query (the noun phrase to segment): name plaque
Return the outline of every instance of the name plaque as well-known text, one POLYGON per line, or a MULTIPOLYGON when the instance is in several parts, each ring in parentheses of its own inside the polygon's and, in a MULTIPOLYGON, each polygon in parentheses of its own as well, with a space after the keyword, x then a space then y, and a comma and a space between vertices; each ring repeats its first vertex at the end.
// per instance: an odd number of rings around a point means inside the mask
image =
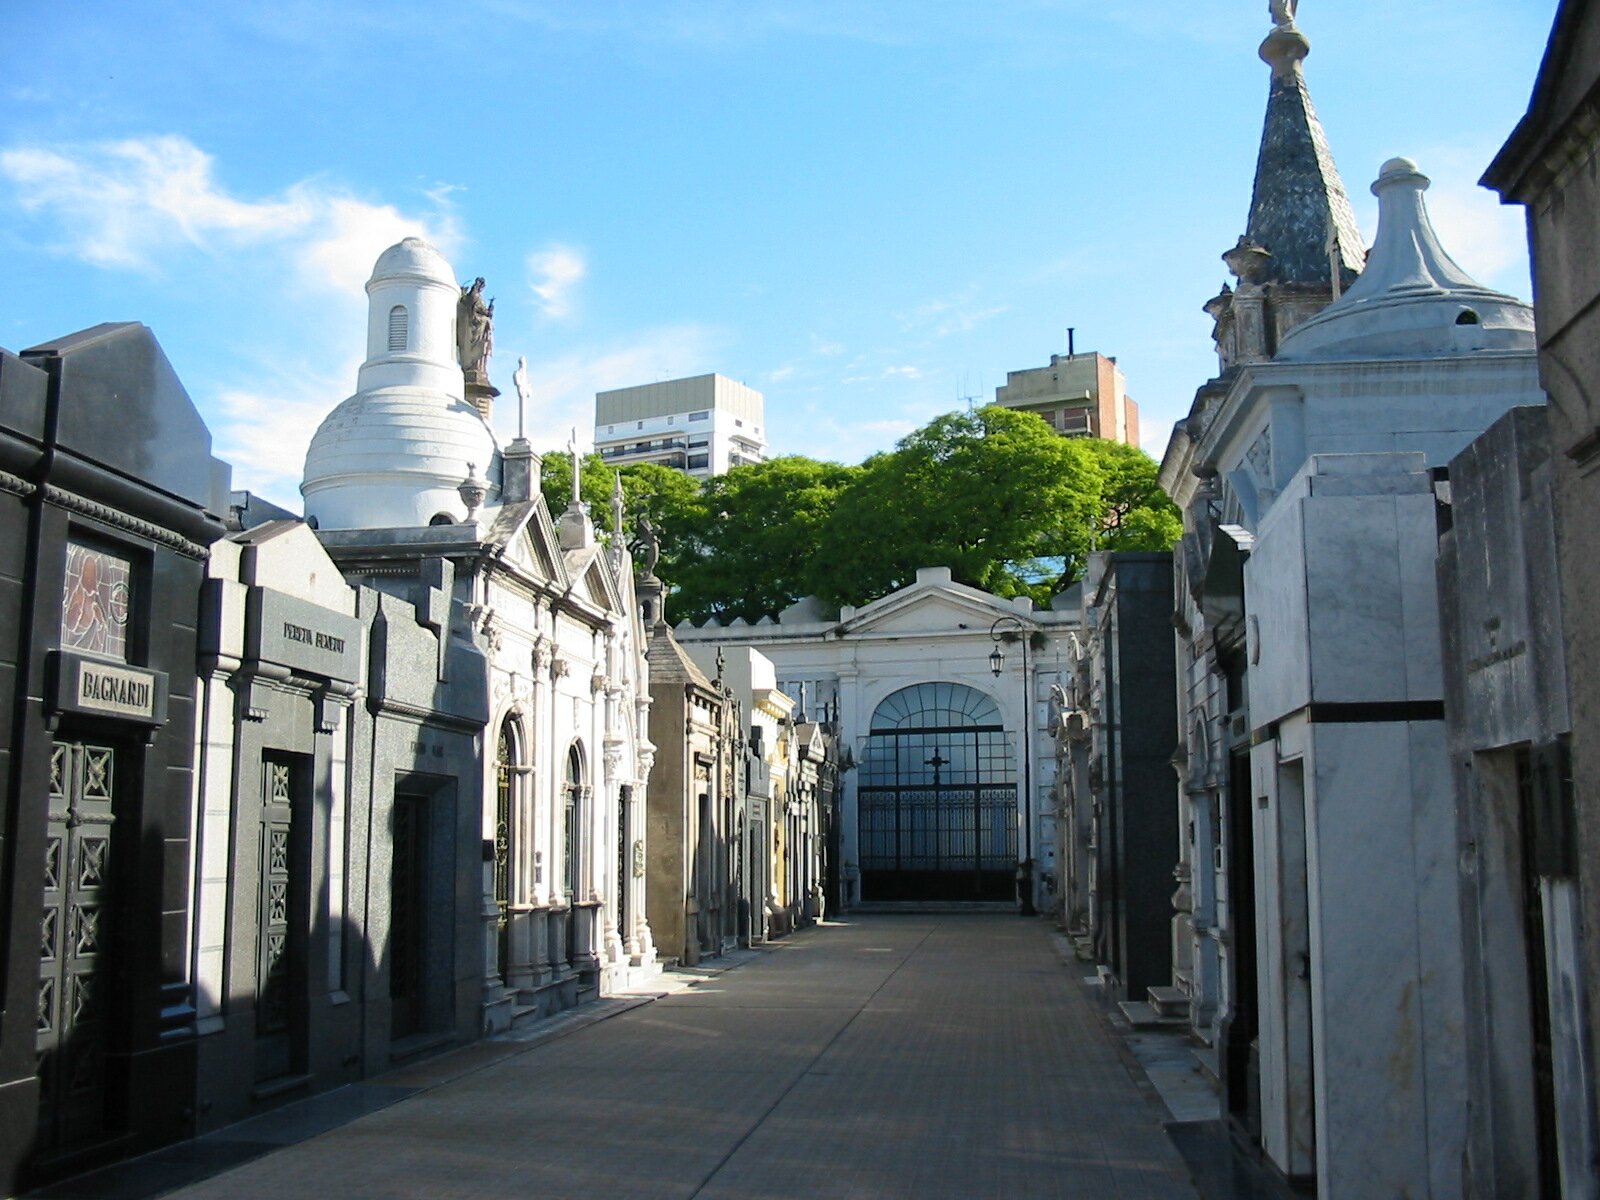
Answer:
POLYGON ((56 711, 126 720, 151 726, 164 724, 167 718, 168 676, 162 672, 85 657, 69 652, 52 652, 49 669, 50 687, 50 706, 56 711))
POLYGON ((274 663, 303 674, 355 683, 360 680, 362 627, 357 619, 285 594, 262 588, 251 588, 247 602, 245 652, 249 659, 274 663))

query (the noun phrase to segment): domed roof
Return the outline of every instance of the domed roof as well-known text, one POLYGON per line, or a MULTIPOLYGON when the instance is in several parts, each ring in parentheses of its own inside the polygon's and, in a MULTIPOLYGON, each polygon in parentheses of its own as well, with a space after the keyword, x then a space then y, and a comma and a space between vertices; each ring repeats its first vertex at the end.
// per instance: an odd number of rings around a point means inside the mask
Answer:
POLYGON ((417 278, 448 283, 455 287, 455 278, 452 268, 439 251, 419 237, 408 237, 383 252, 376 261, 369 283, 391 278, 417 278))
MULTIPOLYGON (((456 522, 465 518, 465 506, 456 489, 471 472, 498 484, 501 474, 500 449, 492 431, 472 404, 414 389, 396 388, 360 392, 341 403, 322 421, 307 450, 303 486, 307 515, 316 517, 320 528, 387 528, 426 525, 443 512, 456 522)), ((491 500, 499 487, 490 487, 491 500)))
POLYGON ((1422 195, 1431 182, 1409 158, 1394 158, 1385 163, 1372 189, 1380 206, 1378 235, 1361 274, 1340 299, 1286 334, 1275 357, 1278 362, 1363 358, 1410 358, 1488 350, 1530 350, 1534 348, 1533 313, 1527 304, 1477 283, 1445 252, 1430 222, 1422 195))
POLYGON ((502 472, 499 444, 478 407, 464 398, 463 374, 456 354, 455 329, 459 291, 452 268, 439 252, 419 238, 407 238, 380 255, 369 283, 368 357, 358 373, 357 390, 323 419, 308 448, 301 488, 308 514, 324 529, 383 529, 427 526, 442 516, 458 523, 469 514, 458 488, 470 475, 487 481, 489 502, 497 499, 502 472))

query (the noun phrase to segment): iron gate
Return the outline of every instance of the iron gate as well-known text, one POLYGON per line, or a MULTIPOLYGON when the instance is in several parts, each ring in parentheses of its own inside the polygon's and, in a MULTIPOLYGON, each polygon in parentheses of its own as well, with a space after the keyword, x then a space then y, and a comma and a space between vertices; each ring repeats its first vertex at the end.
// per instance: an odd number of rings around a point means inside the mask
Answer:
POLYGON ((919 900, 1008 901, 1016 894, 1018 792, 1014 754, 993 700, 980 691, 955 683, 926 683, 893 693, 875 711, 857 790, 859 850, 863 900, 919 900))

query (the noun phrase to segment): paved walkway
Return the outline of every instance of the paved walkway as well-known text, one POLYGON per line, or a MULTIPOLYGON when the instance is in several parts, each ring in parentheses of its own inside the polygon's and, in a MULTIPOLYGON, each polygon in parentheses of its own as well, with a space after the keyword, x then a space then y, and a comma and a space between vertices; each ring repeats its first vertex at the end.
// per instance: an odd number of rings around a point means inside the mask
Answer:
POLYGON ((1054 949, 1045 923, 997 915, 908 915, 853 917, 781 942, 743 967, 500 1059, 463 1073, 446 1058, 377 1082, 421 1089, 396 1104, 170 1195, 188 1198, 426 1197, 789 1198, 984 1197, 1193 1198, 1187 1170, 1160 1125, 1165 1113, 1147 1085, 1137 1084, 1080 982, 1054 949))

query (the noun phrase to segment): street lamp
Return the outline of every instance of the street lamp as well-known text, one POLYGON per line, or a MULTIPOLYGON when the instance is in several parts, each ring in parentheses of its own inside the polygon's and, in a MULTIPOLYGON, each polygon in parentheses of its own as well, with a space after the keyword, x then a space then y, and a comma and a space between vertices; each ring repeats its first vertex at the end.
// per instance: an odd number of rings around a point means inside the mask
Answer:
POLYGON ((1023 915, 1034 915, 1036 911, 1032 902, 1031 805, 1031 770, 1029 681, 1028 668, 1029 626, 1019 617, 1004 614, 991 623, 990 636, 994 644, 988 658, 991 673, 998 679, 1005 665, 1005 655, 1001 642, 1020 642, 1022 653, 1022 704, 1020 712, 1023 773, 1022 817, 1024 841, 1024 856, 1019 868, 1024 872, 1019 891, 1023 915))

